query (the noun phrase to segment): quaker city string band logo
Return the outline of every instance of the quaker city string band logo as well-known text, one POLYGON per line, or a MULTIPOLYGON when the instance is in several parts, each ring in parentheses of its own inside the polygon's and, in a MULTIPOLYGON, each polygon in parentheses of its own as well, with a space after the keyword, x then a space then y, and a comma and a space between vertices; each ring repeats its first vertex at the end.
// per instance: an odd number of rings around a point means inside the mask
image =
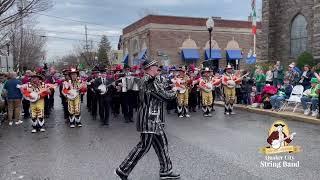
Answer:
POLYGON ((266 155, 284 153, 296 153, 301 152, 301 147, 292 145, 293 143, 294 137, 296 134, 295 132, 291 133, 289 128, 287 124, 283 121, 282 120, 278 120, 273 123, 269 131, 268 135, 267 142, 269 146, 261 148, 260 147, 260 152, 266 155))

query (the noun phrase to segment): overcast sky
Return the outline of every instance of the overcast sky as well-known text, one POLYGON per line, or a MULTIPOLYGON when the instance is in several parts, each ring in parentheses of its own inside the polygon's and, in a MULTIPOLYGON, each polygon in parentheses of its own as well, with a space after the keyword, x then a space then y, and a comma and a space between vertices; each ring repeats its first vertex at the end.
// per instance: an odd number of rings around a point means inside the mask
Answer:
MULTIPOLYGON (((39 15, 36 16, 38 23, 37 27, 41 29, 48 36, 47 51, 47 61, 53 61, 55 57, 65 55, 73 51, 75 45, 83 42, 85 38, 84 34, 85 32, 84 27, 87 21, 88 33, 88 39, 93 41, 94 45, 98 43, 102 34, 108 35, 114 49, 117 46, 118 40, 123 28, 141 18, 146 10, 161 15, 170 15, 196 17, 202 17, 217 16, 225 19, 246 20, 251 11, 251 0, 53 0, 54 5, 51 10, 41 13, 49 16, 39 15), (77 22, 72 20, 85 21, 83 22, 77 22), (56 16, 57 18, 51 17, 56 16)), ((257 0, 258 16, 261 11, 261 0, 257 0)))

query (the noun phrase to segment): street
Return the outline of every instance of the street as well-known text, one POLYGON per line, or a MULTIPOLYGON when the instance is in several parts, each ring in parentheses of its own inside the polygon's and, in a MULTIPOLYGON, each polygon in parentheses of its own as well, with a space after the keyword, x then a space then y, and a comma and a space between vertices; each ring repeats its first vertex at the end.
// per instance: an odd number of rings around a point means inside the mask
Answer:
MULTIPOLYGON (((243 179, 319 179, 320 143, 320 135, 319 126, 302 122, 286 121, 290 129, 297 134, 292 144, 301 146, 303 151, 297 154, 291 154, 295 161, 299 161, 299 167, 290 168, 260 167, 260 162, 265 160, 265 155, 259 153, 259 148, 266 146, 267 142, 268 131, 275 118, 241 111, 237 111, 237 115, 231 116, 224 116, 222 108, 217 107, 212 118, 203 118, 201 112, 193 113, 190 119, 178 119, 174 113, 167 116, 167 133, 169 141, 169 149, 175 172, 181 173, 183 180, 243 179)), ((126 156, 139 140, 139 135, 135 129, 135 124, 125 124, 121 116, 117 119, 111 118, 111 127, 101 127, 99 120, 92 120, 83 103, 82 119, 84 126, 80 128, 71 129, 64 123, 60 100, 56 95, 55 108, 46 123, 47 131, 43 133, 31 134, 31 126, 29 120, 18 126, 9 127, 7 123, 0 127, 0 180, 7 180, 23 179, 32 180, 90 180, 115 180, 114 170, 126 156)), ((158 173, 159 163, 154 151, 151 147, 150 152, 140 161, 130 176, 133 180, 155 180, 159 179, 158 173)), ((288 154, 280 154, 277 156, 284 156, 288 154)))

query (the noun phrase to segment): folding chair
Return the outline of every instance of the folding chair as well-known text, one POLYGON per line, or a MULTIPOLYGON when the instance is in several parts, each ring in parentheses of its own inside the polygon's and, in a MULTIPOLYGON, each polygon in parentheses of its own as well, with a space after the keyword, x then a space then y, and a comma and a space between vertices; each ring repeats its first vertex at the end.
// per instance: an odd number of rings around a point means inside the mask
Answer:
POLYGON ((293 112, 295 112, 297 108, 301 103, 301 98, 303 95, 304 91, 304 87, 302 85, 298 85, 294 87, 288 100, 287 98, 280 109, 280 111, 285 111, 287 107, 291 104, 294 104, 293 112))

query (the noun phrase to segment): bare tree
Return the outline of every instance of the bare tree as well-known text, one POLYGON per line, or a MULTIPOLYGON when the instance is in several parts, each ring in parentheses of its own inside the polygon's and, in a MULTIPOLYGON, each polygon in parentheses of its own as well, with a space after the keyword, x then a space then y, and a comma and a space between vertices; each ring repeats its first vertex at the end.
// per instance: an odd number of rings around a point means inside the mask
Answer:
POLYGON ((30 25, 24 27, 23 37, 20 31, 15 28, 16 24, 12 24, 12 28, 10 28, 10 50, 16 67, 19 64, 20 67, 25 70, 37 66, 43 61, 46 54, 45 50, 44 50, 47 40, 45 37, 40 35, 41 34, 37 29, 33 28, 35 24, 28 24, 30 25), (18 59, 20 60, 19 56, 23 56, 23 61, 19 62, 18 59), (21 38, 23 38, 23 42, 21 45, 21 38), (22 44, 22 49, 21 47, 22 44))
POLYGON ((33 13, 38 13, 46 10, 53 6, 51 0, 28 0, 30 1, 24 0, 1 0, 0 3, 0 29, 20 20, 23 18, 28 16, 33 13))
POLYGON ((79 63, 85 64, 87 66, 91 67, 95 66, 97 62, 96 60, 97 52, 92 42, 91 45, 87 45, 83 42, 78 43, 80 44, 75 44, 74 47, 74 53, 79 59, 79 63))

